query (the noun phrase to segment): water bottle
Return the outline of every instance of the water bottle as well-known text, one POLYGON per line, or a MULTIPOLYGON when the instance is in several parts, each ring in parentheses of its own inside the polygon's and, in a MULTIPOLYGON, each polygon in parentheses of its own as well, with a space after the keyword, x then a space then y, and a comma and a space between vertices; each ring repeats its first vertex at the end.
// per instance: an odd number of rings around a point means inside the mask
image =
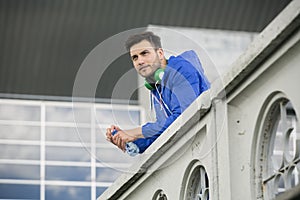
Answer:
MULTIPOLYGON (((139 148, 136 144, 132 142, 128 142, 125 147, 126 153, 133 157, 133 156, 137 156, 135 155, 139 154, 139 148)), ((112 135, 114 136, 118 131, 115 129, 112 131, 112 135)))

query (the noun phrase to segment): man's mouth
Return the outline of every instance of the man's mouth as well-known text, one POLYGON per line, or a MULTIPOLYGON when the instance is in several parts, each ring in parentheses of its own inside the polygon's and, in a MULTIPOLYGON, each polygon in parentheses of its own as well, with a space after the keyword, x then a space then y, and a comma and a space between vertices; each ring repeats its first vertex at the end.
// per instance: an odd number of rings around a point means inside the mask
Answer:
POLYGON ((150 66, 148 65, 146 65, 141 67, 140 66, 139 71, 142 71, 146 68, 150 66))

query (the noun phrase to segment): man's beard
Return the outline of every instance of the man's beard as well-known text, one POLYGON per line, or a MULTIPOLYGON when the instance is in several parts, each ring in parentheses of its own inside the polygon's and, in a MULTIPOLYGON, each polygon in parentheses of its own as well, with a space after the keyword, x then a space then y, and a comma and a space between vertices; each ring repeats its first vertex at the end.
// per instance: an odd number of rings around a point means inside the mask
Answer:
POLYGON ((155 84, 157 82, 154 78, 154 75, 156 71, 160 68, 161 68, 161 64, 158 56, 157 54, 154 64, 153 62, 153 69, 155 66, 156 70, 151 73, 153 74, 151 74, 145 78, 147 82, 151 84, 155 84))
POLYGON ((147 82, 151 84, 155 84, 157 81, 156 79, 155 81, 154 75, 157 70, 161 68, 161 64, 160 63, 156 63, 154 64, 156 68, 156 70, 151 73, 153 74, 151 74, 145 78, 147 82))

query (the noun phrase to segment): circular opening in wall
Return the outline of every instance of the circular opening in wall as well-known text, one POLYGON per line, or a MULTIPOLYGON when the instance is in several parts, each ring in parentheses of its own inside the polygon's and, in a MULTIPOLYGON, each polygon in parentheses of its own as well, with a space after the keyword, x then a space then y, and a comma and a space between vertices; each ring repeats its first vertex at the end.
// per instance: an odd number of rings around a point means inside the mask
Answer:
POLYGON ((208 200, 209 198, 209 182, 208 175, 204 167, 199 162, 195 162, 191 167, 187 169, 186 177, 184 185, 185 185, 184 198, 184 200, 195 200, 193 199, 202 200, 208 200))
POLYGON ((255 167, 255 182, 256 197, 267 199, 275 199, 278 195, 299 184, 299 178, 297 165, 298 165, 300 158, 300 150, 299 146, 300 142, 300 135, 297 115, 291 102, 283 93, 277 93, 266 100, 258 120, 258 142, 256 145, 256 157, 254 161, 256 162, 255 167))
POLYGON ((163 190, 160 189, 156 191, 152 198, 152 200, 167 200, 167 198, 166 194, 164 194, 163 190))

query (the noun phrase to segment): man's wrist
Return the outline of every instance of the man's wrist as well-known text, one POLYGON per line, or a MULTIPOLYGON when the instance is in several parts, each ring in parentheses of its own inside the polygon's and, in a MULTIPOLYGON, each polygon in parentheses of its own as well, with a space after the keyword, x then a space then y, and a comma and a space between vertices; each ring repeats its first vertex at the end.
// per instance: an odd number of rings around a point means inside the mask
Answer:
POLYGON ((135 135, 134 134, 135 139, 144 138, 144 135, 142 133, 142 128, 140 127, 138 128, 134 131, 135 135))

